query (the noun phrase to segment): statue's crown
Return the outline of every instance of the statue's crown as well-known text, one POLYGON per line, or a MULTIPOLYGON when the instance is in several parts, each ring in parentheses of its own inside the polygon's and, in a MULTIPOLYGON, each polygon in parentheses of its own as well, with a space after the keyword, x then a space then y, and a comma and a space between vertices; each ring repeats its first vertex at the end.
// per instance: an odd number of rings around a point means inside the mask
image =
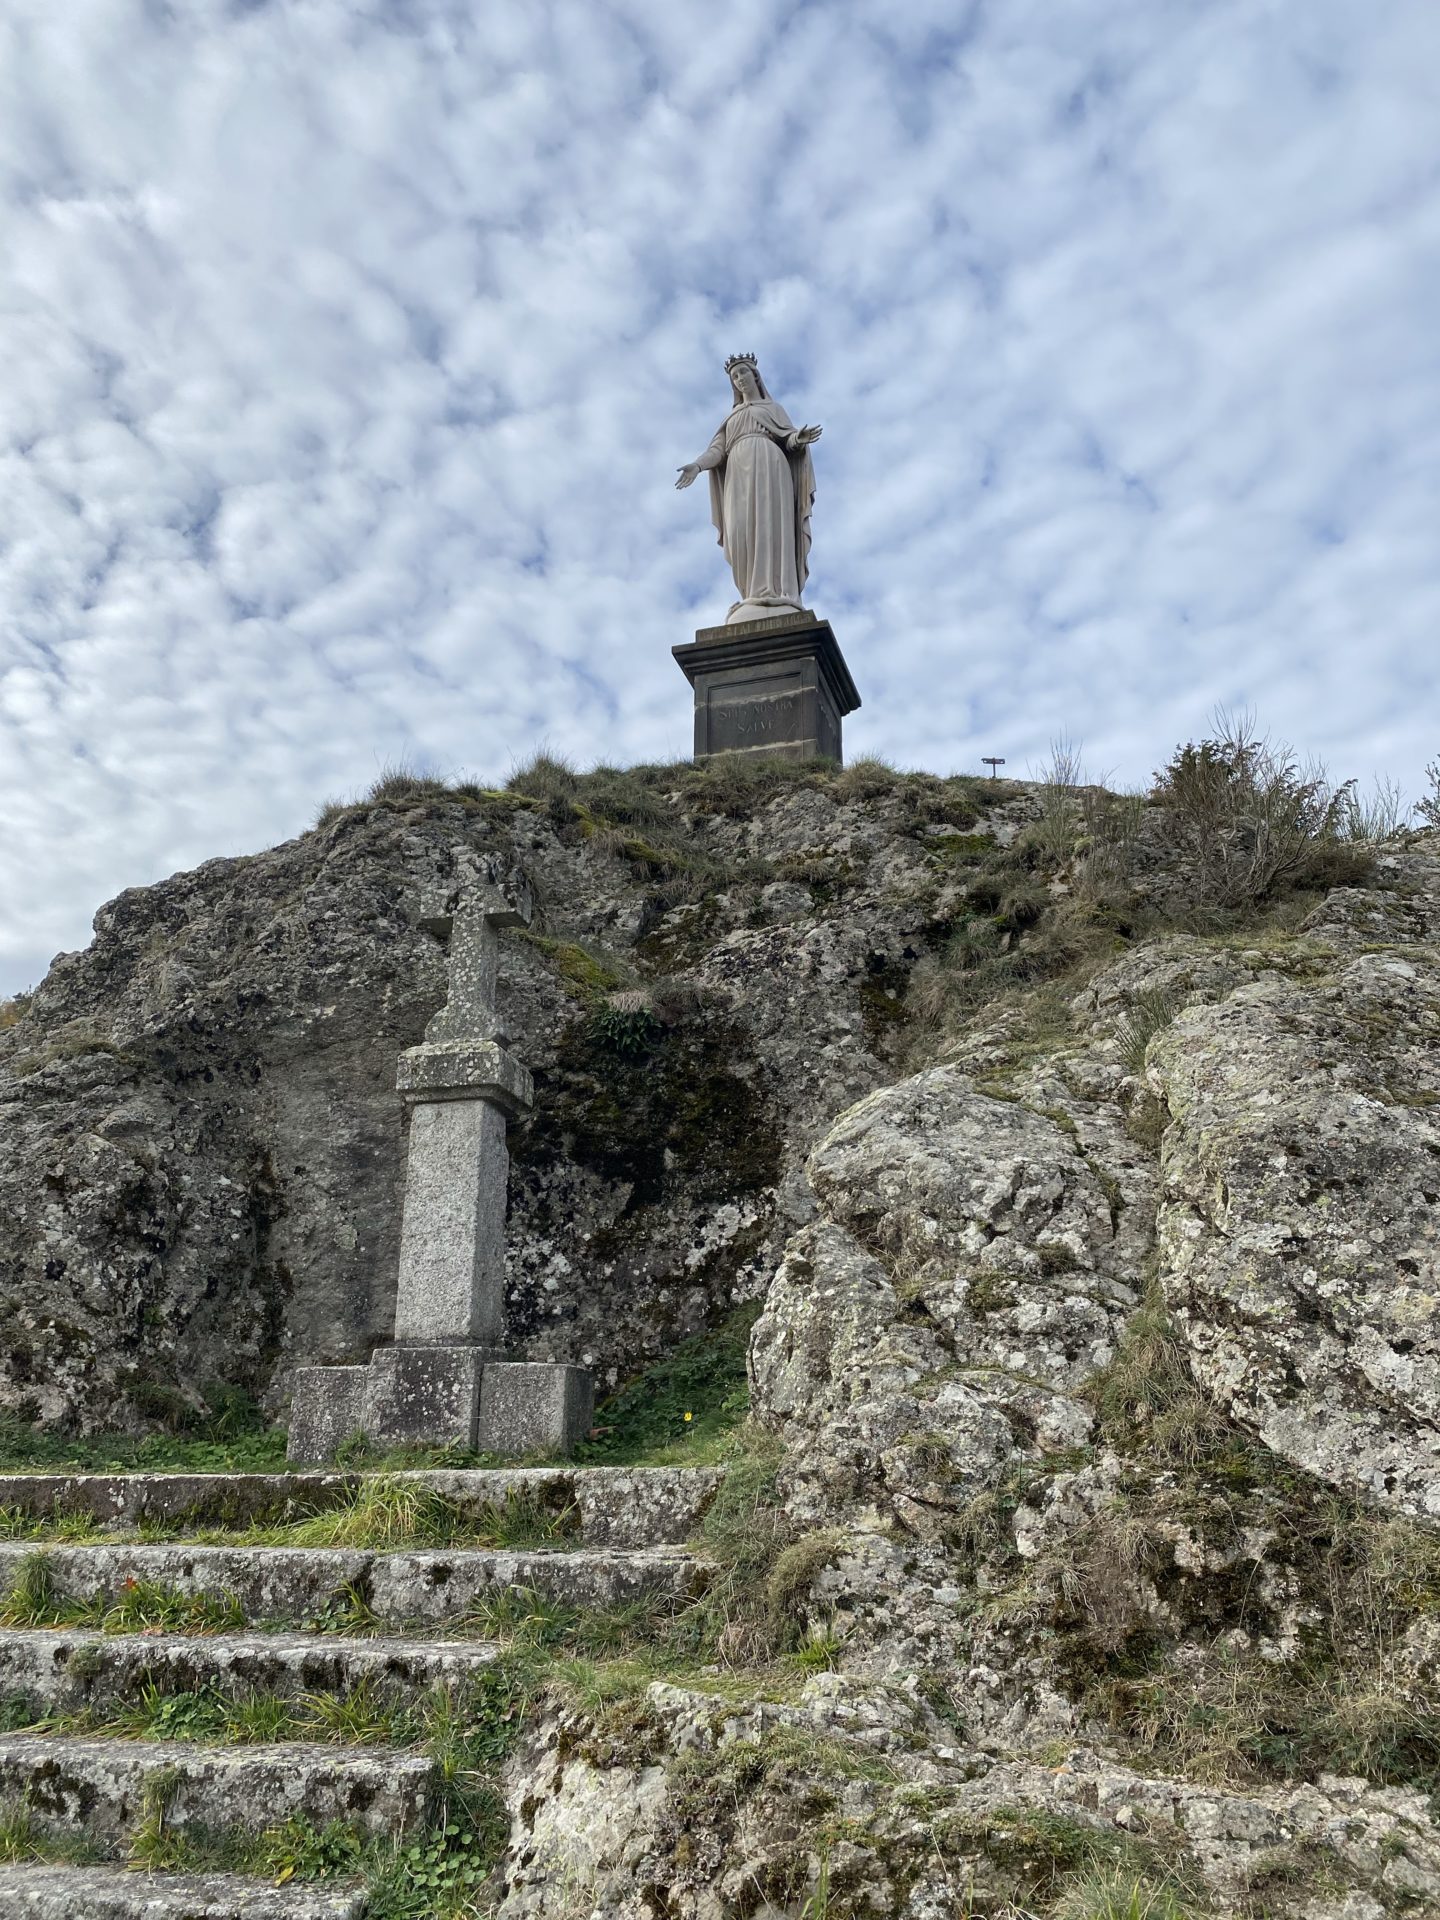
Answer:
POLYGON ((758 371, 756 356, 752 353, 743 353, 730 356, 725 363, 725 371, 729 374, 738 365, 747 365, 753 370, 758 371))

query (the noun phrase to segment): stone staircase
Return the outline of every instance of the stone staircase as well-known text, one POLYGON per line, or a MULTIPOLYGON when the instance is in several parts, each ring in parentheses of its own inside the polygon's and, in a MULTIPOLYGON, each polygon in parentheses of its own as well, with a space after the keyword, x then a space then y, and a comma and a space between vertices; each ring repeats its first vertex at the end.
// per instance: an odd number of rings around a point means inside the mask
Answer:
MULTIPOLYGON (((0 1917, 26 1920, 362 1920, 375 1860, 395 1860, 403 1881, 405 1850, 436 1845, 437 1824, 464 1820, 441 1732, 505 1666, 496 1624, 511 1613, 584 1618, 606 1609, 671 1612, 704 1588, 704 1567, 686 1547, 722 1477, 716 1469, 559 1468, 387 1475, 386 1485, 425 1488, 460 1525, 457 1545, 383 1548, 226 1542, 222 1531, 258 1530, 353 1504, 368 1485, 364 1474, 16 1476, 0 1478, 0 1504, 13 1537, 0 1543, 0 1729, 0 1917), (516 1504, 552 1523, 544 1544, 509 1547, 466 1545, 463 1527, 516 1504)), ((466 1910, 442 1903, 397 1904, 390 1895, 383 1911, 417 1915, 466 1910)))

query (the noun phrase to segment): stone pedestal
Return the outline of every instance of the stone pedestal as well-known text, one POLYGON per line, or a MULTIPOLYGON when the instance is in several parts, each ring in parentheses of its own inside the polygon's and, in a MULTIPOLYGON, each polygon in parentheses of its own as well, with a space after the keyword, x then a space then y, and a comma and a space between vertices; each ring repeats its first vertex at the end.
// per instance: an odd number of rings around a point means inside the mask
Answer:
POLYGON ((484 1354, 472 1346, 398 1345, 376 1350, 367 1369, 363 1426, 366 1435, 381 1444, 475 1447, 484 1354))
POLYGON ((803 760, 821 757, 843 762, 842 719, 862 703, 829 624, 808 612, 699 630, 694 642, 671 649, 694 691, 694 757, 698 762, 714 754, 739 752, 760 757, 803 760))

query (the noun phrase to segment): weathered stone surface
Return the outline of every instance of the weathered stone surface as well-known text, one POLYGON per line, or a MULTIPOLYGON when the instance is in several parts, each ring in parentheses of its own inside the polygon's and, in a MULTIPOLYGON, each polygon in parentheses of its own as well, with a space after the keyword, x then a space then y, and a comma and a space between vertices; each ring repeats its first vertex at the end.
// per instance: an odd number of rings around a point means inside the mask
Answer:
POLYGON ((354 1820, 373 1833, 400 1833, 420 1823, 435 1776, 429 1758, 404 1752, 369 1752, 293 1743, 266 1747, 208 1748, 185 1742, 105 1741, 54 1735, 0 1735, 0 1807, 25 1806, 40 1829, 71 1835, 83 1833, 109 1849, 125 1842, 147 1808, 146 1786, 164 1780, 166 1825, 179 1831, 190 1825, 260 1832, 293 1816, 321 1825, 330 1820, 354 1820))
POLYGON ((476 1444, 480 1452, 515 1458, 537 1455, 568 1455, 589 1432, 593 1422, 593 1386, 589 1370, 555 1363, 490 1361, 485 1364, 480 1389, 479 1417, 476 1444))
POLYGON ((752 1392, 758 1417, 786 1440, 787 1505, 816 1519, 829 1507, 853 1506, 875 1518, 896 1507, 921 1526, 938 1479, 956 1477, 973 1491, 989 1482, 1012 1452, 1011 1432, 997 1406, 952 1372, 952 1350, 935 1329, 906 1321, 904 1305, 884 1267, 842 1229, 830 1224, 805 1229, 792 1241, 769 1294, 751 1345, 752 1392))
POLYGON ((294 1370, 287 1438, 287 1459, 300 1465, 332 1462, 342 1444, 364 1429, 368 1369, 360 1367, 297 1368, 294 1370))
POLYGON ((860 1910, 918 1920, 951 1912, 957 1884, 981 1910, 1004 1912, 1018 1891, 1043 1889, 1043 1879, 1027 1880, 1026 1836, 1038 1869, 1091 1836, 1098 1856, 1125 1862, 1127 1840, 1177 1862, 1223 1914, 1259 1886, 1280 1892, 1275 1911, 1315 1919, 1328 1909, 1306 1893, 1302 1865, 1381 1904, 1351 1908, 1356 1915, 1422 1909, 1440 1892, 1440 1844, 1422 1796, 1329 1777, 1314 1786, 1241 1792, 1145 1776, 1079 1745, 1058 1766, 1000 1759, 968 1745, 931 1718, 920 1696, 899 1686, 869 1687, 821 1674, 797 1705, 746 1704, 662 1684, 652 1685, 626 1750, 617 1751, 576 1716, 552 1723, 533 1744, 512 1782, 513 1823, 502 1920, 561 1920, 579 1905, 617 1920, 644 1920, 648 1888, 663 1884, 675 1909, 700 1920, 721 1920, 741 1897, 770 1911, 796 1910, 825 1878, 860 1910), (844 1820, 845 1844, 820 1844, 813 1809, 820 1792, 830 1821, 844 1820), (1292 1867, 1293 1903, 1278 1872, 1292 1867))
POLYGON ((1076 1138, 1045 1113, 980 1093, 959 1069, 940 1066, 870 1096, 842 1118, 812 1153, 807 1171, 826 1220, 791 1242, 752 1340, 751 1366, 756 1412, 788 1441, 787 1472, 809 1498, 874 1501, 924 1532, 927 1514, 992 1483, 1019 1445, 1052 1449, 1084 1443, 1093 1421, 1080 1390, 1109 1362, 1119 1330, 1138 1300, 1141 1276, 1120 1234, 1105 1190, 1076 1138))
MULTIPOLYGON (((1166 1292, 1187 1337, 1197 1378, 1225 1408, 1280 1453, 1338 1485, 1362 1489, 1402 1511, 1440 1517, 1440 1239, 1440 1122, 1440 955, 1416 949, 1353 953, 1321 978, 1300 982, 1271 972, 1212 1006, 1191 1007, 1151 1043, 1148 1076, 1173 1119, 1165 1134, 1159 1232, 1166 1292)), ((1359 903, 1348 910, 1367 928, 1375 917, 1359 903)))
POLYGON ((519 1113, 533 1105, 533 1080, 527 1068, 509 1052, 492 1042, 463 1040, 428 1041, 401 1054, 397 1069, 397 1090, 410 1102, 488 1097, 508 1112, 519 1113))
MULTIPOLYGON (((693 1561, 673 1552, 452 1550, 384 1552, 355 1549, 217 1547, 125 1544, 47 1548, 45 1561, 57 1595, 77 1601, 117 1598, 127 1580, 153 1581, 182 1593, 237 1600, 247 1620, 291 1623, 320 1617, 348 1588, 363 1596, 378 1620, 393 1627, 461 1620, 475 1598, 519 1586, 581 1606, 610 1605, 649 1595, 680 1595, 690 1591, 698 1576, 693 1561)), ((0 1545, 0 1592, 10 1587, 34 1548, 7 1542, 0 1545)))
POLYGON ((509 1040, 497 1006, 500 928, 529 927, 533 916, 533 894, 528 878, 519 867, 494 859, 477 865, 475 880, 454 887, 428 907, 426 925, 433 931, 449 934, 446 1005, 426 1025, 426 1044, 492 1042, 503 1050, 509 1040))
POLYGON ((182 1875, 141 1873, 132 1868, 55 1866, 34 1864, 0 1866, 0 1911, 13 1920, 361 1920, 366 1897, 356 1889, 291 1885, 279 1889, 238 1875, 182 1875))
POLYGON ((351 1497, 363 1476, 357 1473, 318 1473, 233 1474, 207 1473, 57 1474, 28 1472, 0 1475, 0 1506, 32 1518, 80 1515, 107 1526, 134 1527, 143 1521, 166 1522, 173 1526, 242 1524, 254 1520, 286 1518, 342 1503, 351 1497))
POLYGON ((364 1405, 363 1430, 376 1441, 394 1444, 456 1445, 468 1449, 475 1444, 483 1355, 479 1347, 427 1345, 400 1345, 377 1349, 368 1371, 364 1405))
POLYGON ((415 1104, 411 1116, 395 1331, 396 1339, 431 1343, 464 1340, 497 1345, 504 1332, 505 1227, 508 1162, 505 1111, 487 1098, 415 1104))

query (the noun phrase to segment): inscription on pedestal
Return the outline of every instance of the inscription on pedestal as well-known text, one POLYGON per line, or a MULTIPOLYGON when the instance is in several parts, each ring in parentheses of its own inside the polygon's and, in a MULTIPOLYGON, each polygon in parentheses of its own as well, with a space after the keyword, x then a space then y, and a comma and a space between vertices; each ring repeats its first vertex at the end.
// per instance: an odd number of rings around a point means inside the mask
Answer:
POLYGON ((736 750, 797 739, 801 732, 801 694, 798 686, 780 692, 772 682, 759 681, 709 690, 709 752, 736 750))

